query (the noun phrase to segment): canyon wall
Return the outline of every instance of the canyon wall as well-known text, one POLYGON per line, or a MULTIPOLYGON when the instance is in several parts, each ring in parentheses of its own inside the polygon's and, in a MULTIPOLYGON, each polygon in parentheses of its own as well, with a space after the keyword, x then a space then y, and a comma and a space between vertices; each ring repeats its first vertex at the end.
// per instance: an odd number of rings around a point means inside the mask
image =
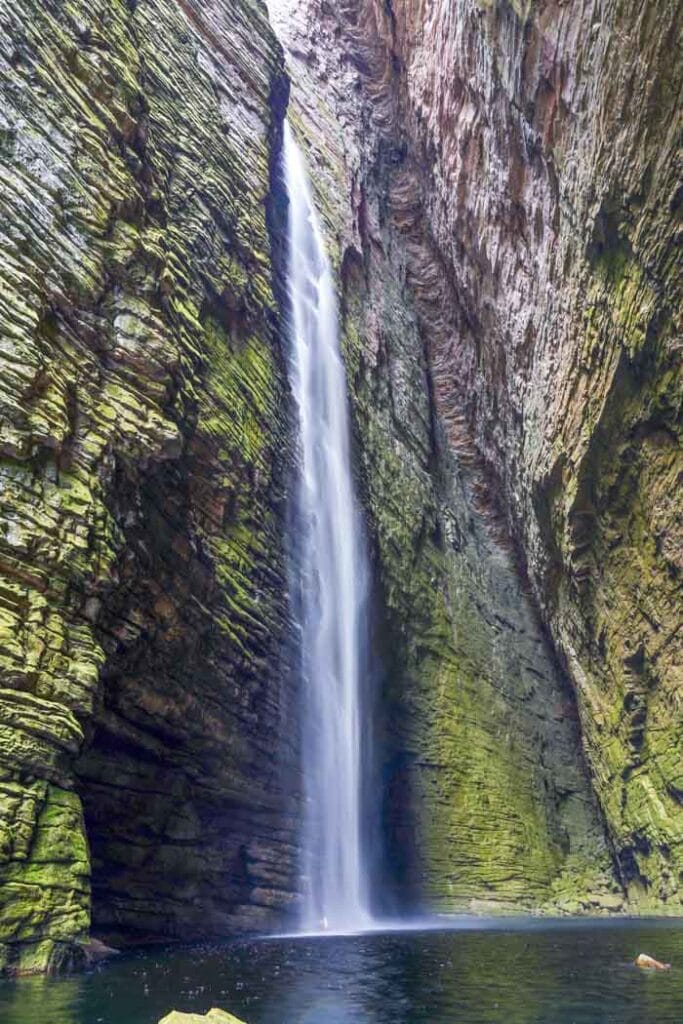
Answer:
POLYGON ((287 460, 292 449, 266 218, 273 150, 278 148, 287 89, 280 50, 257 1, 90 0, 86 3, 24 1, 0 6, 1 358, 0 390, 0 966, 12 970, 51 969, 78 958, 91 922, 99 934, 186 937, 273 926, 296 886, 297 748, 283 546, 287 460))
MULTIPOLYGON (((387 905, 680 912, 683 831, 679 612, 680 528, 680 275, 674 248, 680 228, 680 9, 650 0, 632 12, 622 0, 420 2, 293 0, 276 21, 288 47, 294 86, 292 121, 304 142, 338 273, 358 477, 372 544, 382 827, 394 881, 387 905)), ((0 969, 43 970, 79 960, 87 935, 188 938, 276 926, 296 898, 299 807, 297 699, 286 591, 286 492, 293 446, 274 285, 281 203, 271 188, 287 97, 283 57, 260 0, 0 1, 0 148, 2 253, 0 259, 0 969)))
POLYGON ((680 227, 681 8, 644 3, 635 12, 618 0, 581 3, 345 0, 337 5, 299 0, 280 25, 290 53, 297 103, 339 254, 361 448, 392 662, 388 694, 397 711, 387 750, 400 796, 389 808, 404 845, 414 836, 415 858, 440 906, 487 899, 612 906, 680 913, 683 854, 680 602, 680 265, 675 256, 680 227), (568 795, 579 802, 587 817, 562 821, 568 795), (562 880, 580 864, 578 891, 562 880), (608 855, 595 853, 602 820, 608 855), (579 728, 589 782, 573 738, 579 728))

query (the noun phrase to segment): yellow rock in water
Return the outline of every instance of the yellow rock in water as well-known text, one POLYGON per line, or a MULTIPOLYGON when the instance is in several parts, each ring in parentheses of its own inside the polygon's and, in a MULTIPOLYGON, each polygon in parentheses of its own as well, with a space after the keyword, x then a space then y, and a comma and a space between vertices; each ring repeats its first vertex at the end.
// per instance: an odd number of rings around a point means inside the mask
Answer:
POLYGON ((667 963, 663 963, 656 960, 648 955, 640 953, 634 962, 636 966, 647 969, 662 970, 666 970, 670 969, 671 965, 667 963))
POLYGON ((245 1023, 226 1011, 214 1008, 210 1010, 206 1016, 192 1013, 182 1013, 178 1011, 173 1011, 159 1022, 159 1024, 245 1024, 245 1023))

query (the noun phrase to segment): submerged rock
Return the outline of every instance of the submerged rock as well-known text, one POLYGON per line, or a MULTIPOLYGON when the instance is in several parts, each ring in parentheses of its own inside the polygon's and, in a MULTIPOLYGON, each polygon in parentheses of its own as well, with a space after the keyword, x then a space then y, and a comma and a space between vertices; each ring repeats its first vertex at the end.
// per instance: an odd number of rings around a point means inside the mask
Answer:
POLYGON ((93 964, 110 958, 119 955, 120 950, 108 945, 99 939, 92 937, 84 947, 85 955, 88 963, 93 964))

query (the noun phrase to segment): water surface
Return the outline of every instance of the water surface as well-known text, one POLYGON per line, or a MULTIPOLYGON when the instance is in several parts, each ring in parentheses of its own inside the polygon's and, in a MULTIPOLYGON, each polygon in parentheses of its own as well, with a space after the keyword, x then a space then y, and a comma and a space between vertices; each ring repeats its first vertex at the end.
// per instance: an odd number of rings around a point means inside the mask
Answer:
POLYGON ((136 952, 83 975, 62 979, 28 979, 0 983, 0 1021, 4 1024, 154 1024, 172 1008, 204 1013, 214 1004, 226 1008, 251 1024, 680 1024, 683 1020, 683 921, 555 922, 516 919, 511 921, 464 923, 457 928, 332 937, 259 940, 246 943, 136 952), (674 969, 665 973, 641 972, 631 962, 640 951, 671 962, 674 969))

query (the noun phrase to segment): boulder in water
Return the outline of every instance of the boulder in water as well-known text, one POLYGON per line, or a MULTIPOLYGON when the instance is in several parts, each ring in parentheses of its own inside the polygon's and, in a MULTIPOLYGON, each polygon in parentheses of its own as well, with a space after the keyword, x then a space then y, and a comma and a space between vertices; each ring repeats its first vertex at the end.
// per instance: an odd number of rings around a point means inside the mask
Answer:
POLYGON ((636 966, 644 969, 659 970, 668 970, 672 966, 668 963, 663 963, 653 958, 646 954, 639 954, 634 962, 636 966))
POLYGON ((114 956, 118 955, 121 951, 113 947, 109 946, 97 938, 91 937, 84 947, 83 946, 87 962, 91 964, 102 961, 114 956))
POLYGON ((214 1008, 205 1015, 191 1013, 184 1013, 177 1011, 173 1011, 161 1020, 158 1024, 244 1024, 246 1023, 226 1011, 214 1008))

